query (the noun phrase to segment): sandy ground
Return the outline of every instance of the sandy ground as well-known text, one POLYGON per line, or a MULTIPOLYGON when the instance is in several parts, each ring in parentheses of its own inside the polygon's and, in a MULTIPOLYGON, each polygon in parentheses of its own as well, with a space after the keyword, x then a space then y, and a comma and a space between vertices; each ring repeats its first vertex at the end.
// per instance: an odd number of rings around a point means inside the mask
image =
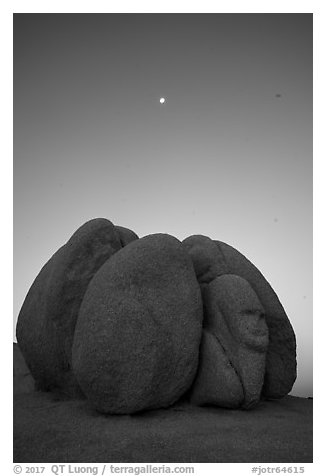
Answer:
POLYGON ((312 462, 312 400, 289 396, 277 401, 262 402, 258 407, 250 411, 228 410, 211 407, 200 408, 184 404, 178 404, 168 409, 145 412, 132 416, 106 416, 98 413, 90 407, 87 401, 68 400, 61 401, 51 393, 30 392, 14 395, 14 463, 47 462, 65 463, 106 462, 136 462, 140 463, 167 462, 214 462, 301 463, 312 462))

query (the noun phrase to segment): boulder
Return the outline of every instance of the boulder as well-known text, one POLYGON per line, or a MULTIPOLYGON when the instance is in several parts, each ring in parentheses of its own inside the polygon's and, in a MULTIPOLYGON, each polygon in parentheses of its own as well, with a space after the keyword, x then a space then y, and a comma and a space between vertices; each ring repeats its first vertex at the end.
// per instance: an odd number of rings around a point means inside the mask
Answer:
POLYGON ((250 408, 259 402, 264 381, 266 352, 268 347, 268 329, 264 317, 264 310, 257 296, 247 281, 235 275, 223 275, 215 279, 205 288, 204 297, 204 307, 205 311, 203 326, 206 336, 201 344, 201 358, 199 366, 200 371, 199 375, 200 379, 195 381, 194 388, 195 401, 199 400, 197 394, 201 391, 201 403, 214 403, 219 406, 250 408), (206 390, 208 386, 215 389, 215 394, 206 390), (239 386, 242 390, 242 398, 240 402, 239 386), (196 387, 202 387, 206 389, 204 393, 196 387), (206 383, 205 376, 210 378, 210 383, 206 383), (206 334, 210 334, 212 338, 207 338, 206 334), (222 400, 220 393, 222 388, 222 400))
POLYGON ((121 247, 124 247, 133 241, 139 239, 138 235, 136 233, 129 229, 121 226, 116 225, 115 228, 118 233, 121 245, 121 247))
POLYGON ((238 275, 248 281, 258 297, 265 311, 265 317, 269 332, 269 345, 266 361, 266 370, 262 395, 266 398, 281 398, 290 392, 296 378, 296 342, 295 335, 290 322, 275 292, 262 274, 247 258, 234 248, 221 241, 214 241, 207 237, 200 235, 192 235, 182 242, 193 261, 197 278, 203 292, 209 283, 217 277, 226 274, 238 275))
POLYGON ((101 412, 115 414, 128 414, 147 409, 166 407, 172 404, 190 388, 197 369, 202 323, 202 306, 201 293, 190 258, 179 241, 175 238, 166 234, 153 234, 134 241, 119 251, 98 270, 88 287, 81 306, 75 332, 72 356, 73 369, 83 391, 95 408, 101 412))
POLYGON ((269 345, 267 354, 265 380, 263 390, 263 396, 267 398, 281 398, 290 392, 295 381, 296 377, 296 341, 294 332, 290 322, 275 292, 260 271, 243 255, 238 251, 226 243, 219 241, 215 241, 218 249, 217 253, 223 255, 230 274, 235 274, 247 280, 257 295, 265 311, 265 317, 269 332, 269 345))
POLYGON ((119 236, 113 224, 105 219, 99 218, 88 221, 76 231, 65 245, 60 248, 44 266, 32 285, 26 297, 18 318, 16 333, 18 342, 23 355, 39 389, 46 390, 55 389, 69 395, 82 395, 71 369, 71 351, 75 327, 80 305, 87 287, 94 274, 113 254, 121 248, 119 236))

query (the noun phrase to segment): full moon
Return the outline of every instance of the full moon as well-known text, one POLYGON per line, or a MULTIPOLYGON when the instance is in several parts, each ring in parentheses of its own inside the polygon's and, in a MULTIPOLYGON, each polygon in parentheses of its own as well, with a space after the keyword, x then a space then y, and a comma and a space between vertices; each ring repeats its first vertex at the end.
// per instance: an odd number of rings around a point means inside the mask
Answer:
POLYGON ((165 98, 163 97, 161 97, 159 101, 160 101, 161 104, 164 104, 165 102, 165 98))

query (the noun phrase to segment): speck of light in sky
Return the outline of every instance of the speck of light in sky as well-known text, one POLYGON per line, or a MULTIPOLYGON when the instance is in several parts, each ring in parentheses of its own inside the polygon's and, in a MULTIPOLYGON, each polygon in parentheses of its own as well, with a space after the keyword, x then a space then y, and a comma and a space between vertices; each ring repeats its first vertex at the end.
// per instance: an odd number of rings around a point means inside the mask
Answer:
POLYGON ((166 100, 165 99, 164 97, 161 97, 159 101, 160 101, 161 104, 164 104, 166 100))

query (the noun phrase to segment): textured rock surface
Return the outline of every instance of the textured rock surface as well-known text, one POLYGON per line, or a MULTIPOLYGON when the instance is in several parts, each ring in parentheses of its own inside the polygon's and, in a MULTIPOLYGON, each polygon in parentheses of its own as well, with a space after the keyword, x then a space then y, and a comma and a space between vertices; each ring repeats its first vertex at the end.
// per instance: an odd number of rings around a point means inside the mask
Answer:
POLYGON ((201 392, 201 403, 214 403, 221 406, 232 407, 240 406, 248 408, 258 403, 264 381, 266 352, 268 347, 268 329, 264 317, 264 310, 255 293, 247 281, 235 275, 224 275, 214 279, 204 290, 204 329, 214 338, 215 342, 205 337, 201 345, 201 356, 199 368, 199 374, 194 385, 194 396, 197 403, 196 393, 201 392), (215 394, 209 392, 207 387, 212 385, 215 377, 215 394), (240 401, 239 385, 242 389, 244 398, 240 401), (209 383, 204 379, 209 377, 213 380, 209 383), (221 389, 223 389, 223 401, 221 398, 221 389), (205 393, 201 388, 205 388, 205 393))
POLYGON ((101 267, 88 287, 80 311, 75 333, 73 349, 73 367, 79 383, 85 394, 99 411, 110 413, 131 413, 145 409, 165 407, 177 400, 190 386, 194 378, 197 367, 202 321, 202 305, 200 289, 196 278, 191 260, 178 240, 166 234, 157 234, 142 238, 131 243, 117 253, 101 267))
POLYGON ((198 281, 202 285, 208 283, 218 276, 228 273, 228 268, 223 256, 220 252, 213 240, 205 236, 199 235, 192 235, 181 242, 191 257, 192 259, 198 281))
POLYGON ((200 348, 198 372, 190 393, 190 399, 193 404, 198 405, 214 405, 226 408, 236 408, 240 407, 244 399, 244 394, 240 379, 225 352, 221 344, 214 334, 204 329, 202 334, 202 338, 200 348))
POLYGON ((231 408, 255 406, 260 398, 281 398, 290 391, 296 378, 296 345, 294 332, 283 308, 272 288, 256 267, 238 251, 225 243, 200 235, 190 236, 182 242, 168 235, 156 234, 141 239, 130 229, 114 225, 108 220, 99 218, 88 222, 78 229, 66 244, 59 249, 42 269, 30 289, 22 307, 17 324, 17 338, 21 352, 34 378, 36 389, 58 391, 70 395, 86 396, 99 411, 110 413, 133 413, 144 409, 164 407, 170 405, 189 391, 193 402, 199 404, 213 404, 231 408), (204 310, 204 330, 201 326, 204 310), (197 370, 200 345, 200 362, 197 370))
POLYGON ((26 297, 18 318, 17 329, 17 339, 21 350, 39 389, 57 389, 68 394, 79 394, 80 390, 71 371, 71 350, 75 325, 80 305, 87 287, 94 274, 108 258, 121 248, 119 236, 111 222, 105 219, 98 218, 87 222, 76 231, 65 245, 61 247, 45 265, 35 280, 26 297))
POLYGON ((120 243, 121 241, 121 246, 124 247, 128 244, 135 240, 139 239, 138 235, 136 233, 129 229, 121 226, 117 226, 116 224, 115 228, 117 231, 119 235, 120 243))
POLYGON ((27 366, 23 356, 19 348, 18 344, 13 343, 13 392, 15 395, 17 394, 33 392, 35 388, 35 383, 30 371, 27 366))
POLYGON ((219 250, 218 253, 223 255, 230 274, 235 274, 240 276, 247 280, 257 295, 265 311, 265 317, 269 332, 269 345, 267 355, 265 380, 263 391, 263 396, 271 398, 280 398, 290 392, 296 378, 296 342, 295 335, 289 320, 275 292, 259 270, 244 256, 234 248, 220 241, 215 241, 219 250))
POLYGON ((200 235, 192 235, 182 242, 193 261, 197 277, 203 292, 209 283, 217 277, 226 274, 232 274, 237 275, 247 280, 257 295, 265 311, 265 317, 269 332, 269 346, 267 354, 263 395, 268 398, 280 398, 290 392, 296 378, 296 344, 295 335, 289 320, 275 292, 259 270, 244 256, 234 248, 221 241, 214 241, 207 237, 200 235))

